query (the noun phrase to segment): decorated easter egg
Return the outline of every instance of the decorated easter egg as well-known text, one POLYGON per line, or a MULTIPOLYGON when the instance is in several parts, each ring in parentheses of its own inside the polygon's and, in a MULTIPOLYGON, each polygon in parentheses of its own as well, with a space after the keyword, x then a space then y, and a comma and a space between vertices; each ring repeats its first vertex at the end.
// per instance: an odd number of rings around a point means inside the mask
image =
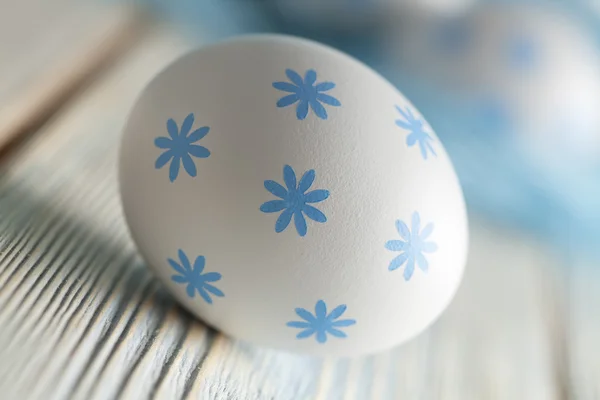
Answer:
POLYGON ((444 18, 425 16, 406 20, 396 38, 403 38, 392 42, 388 49, 398 57, 397 62, 417 73, 427 82, 433 82, 451 97, 465 99, 465 104, 474 104, 474 113, 489 121, 488 132, 500 125, 535 160, 550 164, 597 162, 600 149, 600 59, 594 37, 582 22, 561 8, 528 4, 488 4, 477 6, 460 17, 444 18))
POLYGON ((147 86, 134 107, 125 128, 120 157, 120 185, 124 212, 132 235, 148 265, 183 306, 210 325, 233 337, 270 347, 315 354, 352 355, 375 352, 406 341, 428 327, 448 305, 459 285, 465 262, 468 237, 466 211, 459 182, 443 146, 420 114, 400 92, 371 69, 339 51, 310 41, 284 36, 256 35, 222 42, 195 51, 172 63, 147 86))

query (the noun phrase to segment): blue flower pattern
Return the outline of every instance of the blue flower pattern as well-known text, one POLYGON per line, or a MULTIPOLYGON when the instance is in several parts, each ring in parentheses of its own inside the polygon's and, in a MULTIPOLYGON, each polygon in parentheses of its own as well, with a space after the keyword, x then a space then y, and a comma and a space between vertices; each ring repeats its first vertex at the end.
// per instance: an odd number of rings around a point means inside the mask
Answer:
POLYGON ((179 262, 169 258, 168 262, 174 271, 178 273, 177 275, 172 275, 171 280, 176 283, 186 285, 186 291, 189 297, 194 298, 196 290, 204 300, 209 304, 213 303, 211 294, 218 297, 224 297, 224 293, 218 288, 210 283, 218 281, 222 278, 221 273, 213 272, 203 273, 206 261, 204 256, 197 256, 192 267, 186 254, 181 249, 178 250, 179 262))
POLYGON ((337 107, 341 106, 340 101, 334 97, 324 93, 334 88, 335 84, 332 82, 323 82, 316 84, 317 74, 314 70, 310 69, 306 71, 304 80, 298 73, 291 69, 286 69, 285 73, 291 82, 275 82, 272 84, 275 89, 286 92, 291 93, 279 99, 277 103, 277 107, 286 107, 298 103, 296 110, 296 115, 298 120, 303 120, 307 117, 309 110, 309 106, 318 117, 324 120, 328 118, 328 114, 322 103, 331 106, 337 107))
POLYGON ((355 319, 338 319, 346 312, 347 306, 343 304, 336 307, 328 314, 326 303, 322 300, 318 300, 315 306, 315 310, 314 315, 309 311, 303 308, 296 308, 295 312, 303 321, 291 321, 286 324, 289 327, 303 329, 296 336, 297 339, 305 339, 314 335, 318 343, 323 344, 328 340, 328 334, 338 338, 346 338, 347 334, 340 329, 346 327, 356 324, 355 319))
POLYGON ((307 193, 306 192, 312 185, 315 179, 315 170, 310 170, 305 172, 297 184, 296 174, 289 165, 285 165, 283 172, 284 180, 287 189, 280 184, 272 180, 268 180, 264 181, 264 187, 271 193, 281 199, 268 201, 264 203, 260 206, 260 210, 265 213, 273 213, 282 211, 277 220, 275 226, 275 231, 279 233, 285 230, 289 224, 293 216, 297 233, 301 236, 305 236, 307 232, 307 225, 304 215, 317 222, 323 223, 327 221, 326 216, 319 210, 309 204, 323 201, 329 197, 329 191, 321 189, 314 190, 307 193))
POLYGON ((197 176, 197 169, 192 157, 202 158, 206 158, 210 156, 210 151, 206 148, 202 146, 194 144, 208 134, 210 128, 205 126, 189 133, 194 123, 194 114, 190 113, 184 120, 180 130, 173 119, 167 120, 167 131, 170 137, 159 137, 155 139, 155 146, 166 150, 156 159, 155 166, 156 169, 162 169, 170 160, 169 178, 172 183, 177 179, 179 172, 181 162, 187 173, 192 177, 197 176))
MULTIPOLYGON (((275 231, 279 233, 285 230, 293 217, 297 233, 301 236, 308 234, 305 216, 314 221, 322 223, 327 221, 325 214, 310 204, 325 201, 330 195, 329 190, 319 189, 307 192, 313 184, 316 176, 314 169, 306 171, 298 182, 293 168, 285 164, 283 171, 284 186, 272 180, 264 180, 264 187, 279 199, 264 202, 259 209, 265 213, 281 212, 275 224, 275 231)), ((160 169, 170 162, 169 178, 172 183, 177 179, 181 163, 189 176, 194 177, 198 174, 193 158, 206 158, 211 155, 208 149, 195 143, 208 134, 210 128, 206 126, 190 132, 194 123, 194 114, 190 113, 184 120, 180 130, 173 118, 167 121, 168 137, 155 138, 156 147, 166 150, 156 159, 155 168, 160 169)), ((287 69, 286 74, 291 82, 273 82, 273 88, 291 93, 278 100, 277 107, 285 107, 298 103, 295 114, 300 121, 308 117, 309 107, 323 121, 329 117, 323 104, 338 107, 342 104, 334 97, 324 93, 334 88, 335 84, 331 82, 316 83, 317 75, 313 69, 306 71, 304 79, 295 71, 287 69)), ((437 244, 427 240, 433 231, 433 223, 429 224, 420 232, 420 216, 416 211, 412 216, 411 229, 401 220, 396 221, 396 228, 403 240, 390 240, 385 245, 385 249, 401 253, 390 262, 388 269, 392 271, 405 265, 404 278, 408 281, 412 277, 415 265, 426 273, 429 264, 423 253, 434 253, 437 249, 437 244)), ((303 320, 286 322, 288 327, 302 329, 295 338, 304 339, 314 336, 319 345, 326 343, 329 337, 346 338, 347 334, 341 329, 357 324, 355 319, 340 319, 347 309, 345 304, 339 305, 328 313, 325 301, 317 300, 313 313, 303 308, 296 308, 295 312, 303 320)), ((171 276, 173 282, 186 286, 186 294, 193 299, 197 292, 207 304, 213 304, 213 297, 225 297, 224 293, 213 284, 223 277, 217 272, 204 272, 206 261, 204 256, 198 256, 192 265, 183 250, 178 250, 179 262, 169 258, 168 263, 177 274, 171 276)), ((432 145, 433 137, 425 131, 424 121, 416 118, 409 106, 404 109, 396 106, 403 119, 396 120, 396 125, 410 132, 406 140, 408 147, 419 144, 423 160, 430 154, 437 156, 432 145)))
POLYGON ((424 121, 414 116, 412 110, 407 106, 404 110, 396 105, 396 108, 403 118, 395 121, 397 126, 410 132, 406 139, 406 144, 411 147, 418 143, 420 148, 423 159, 428 159, 428 153, 430 153, 434 156, 437 156, 431 144, 434 140, 433 137, 425 131, 425 125, 424 121))
POLYGON ((424 229, 420 231, 421 224, 419 212, 414 212, 412 216, 412 224, 411 229, 401 220, 396 220, 396 228, 403 240, 390 240, 385 244, 385 248, 391 251, 402 253, 390 262, 388 269, 393 271, 406 264, 404 271, 404 279, 407 281, 411 279, 414 271, 415 263, 423 272, 427 272, 429 264, 423 253, 432 253, 438 250, 437 244, 427 240, 432 233, 435 226, 431 223, 427 224, 424 229))

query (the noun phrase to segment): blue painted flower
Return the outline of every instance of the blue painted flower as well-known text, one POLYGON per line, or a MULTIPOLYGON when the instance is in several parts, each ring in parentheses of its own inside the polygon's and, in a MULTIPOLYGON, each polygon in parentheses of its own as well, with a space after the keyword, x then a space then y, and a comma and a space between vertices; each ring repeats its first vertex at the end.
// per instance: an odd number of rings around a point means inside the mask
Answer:
POLYGON ((305 193, 314 182, 315 176, 315 170, 306 171, 297 184, 296 182, 296 174, 289 165, 285 165, 283 172, 284 179, 287 189, 275 181, 267 180, 264 183, 264 187, 271 193, 281 199, 264 202, 259 209, 265 213, 273 213, 283 211, 278 218, 275 225, 275 231, 279 233, 286 229, 290 222, 293 215, 297 232, 301 236, 305 236, 307 232, 307 227, 304 214, 309 218, 317 222, 323 223, 327 221, 326 217, 321 211, 307 203, 315 203, 323 201, 329 197, 329 191, 321 189, 315 190, 305 193))
POLYGON ((406 130, 410 131, 410 133, 407 137, 406 144, 411 147, 418 143, 420 148, 423 159, 427 159, 429 151, 434 156, 437 156, 431 144, 434 140, 432 136, 425 131, 425 124, 423 120, 416 118, 410 108, 407 106, 405 111, 400 108, 397 105, 396 108, 403 118, 395 121, 397 126, 406 130))
POLYGON ((208 134, 210 128, 206 126, 200 128, 190 133, 194 120, 194 114, 190 113, 184 120, 180 131, 174 119, 167 120, 167 130, 170 137, 159 137, 155 139, 155 145, 161 149, 166 149, 157 159, 155 165, 155 169, 160 169, 170 161, 169 176, 171 182, 174 182, 178 175, 181 162, 189 176, 195 177, 197 173, 196 166, 191 156, 199 158, 208 158, 211 152, 206 148, 202 146, 194 144, 208 134))
POLYGON ((212 299, 209 293, 219 297, 224 297, 224 293, 208 282, 215 282, 221 279, 221 274, 216 272, 210 272, 202 274, 205 267, 205 256, 197 256, 192 267, 188 258, 182 250, 178 250, 179 262, 169 258, 168 263, 180 275, 172 275, 172 281, 181 284, 187 284, 186 291, 189 297, 193 298, 196 290, 207 303, 212 304, 212 299))
POLYGON ((385 245, 386 249, 397 252, 401 252, 401 254, 392 260, 388 268, 390 271, 394 271, 406 263, 404 274, 404 278, 408 281, 413 275, 415 264, 423 271, 427 273, 428 267, 428 262, 423 253, 432 253, 436 251, 437 247, 436 243, 430 241, 426 241, 433 231, 434 227, 432 223, 427 224, 424 229, 420 232, 420 217, 418 212, 414 212, 412 216, 412 227, 411 231, 406 224, 400 220, 396 220, 396 228, 399 234, 405 240, 390 240, 385 245))
POLYGON ((292 93, 279 99, 277 103, 277 107, 286 107, 298 102, 296 113, 298 120, 304 120, 308 114, 309 109, 309 105, 317 116, 322 119, 327 119, 328 116, 325 108, 321 103, 337 107, 342 105, 335 97, 322 93, 334 89, 335 85, 333 82, 322 82, 315 85, 317 75, 315 71, 311 69, 306 71, 304 79, 296 72, 290 69, 286 69, 285 73, 292 83, 286 82, 274 82, 273 87, 282 91, 292 93))
POLYGON ((340 338, 346 338, 348 334, 337 328, 347 327, 356 324, 355 319, 348 319, 338 320, 346 310, 347 306, 343 304, 336 307, 327 315, 326 303, 322 300, 318 300, 315 306, 315 311, 314 315, 309 311, 303 308, 296 308, 295 311, 297 315, 303 319, 303 321, 291 321, 286 324, 288 327, 304 329, 296 335, 296 339, 304 339, 309 337, 315 335, 317 342, 324 343, 327 341, 327 334, 340 338))

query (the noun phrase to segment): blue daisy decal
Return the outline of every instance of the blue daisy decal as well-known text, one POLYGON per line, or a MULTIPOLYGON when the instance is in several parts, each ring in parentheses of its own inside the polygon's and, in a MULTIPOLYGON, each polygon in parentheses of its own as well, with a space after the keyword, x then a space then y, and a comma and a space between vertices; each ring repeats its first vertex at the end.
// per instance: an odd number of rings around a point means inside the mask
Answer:
POLYGON ((303 329, 296 336, 297 339, 303 339, 308 338, 314 335, 317 342, 323 344, 328 340, 328 334, 337 338, 346 338, 347 334, 339 328, 347 327, 356 324, 355 319, 338 319, 345 313, 347 306, 343 304, 336 307, 327 315, 327 305, 322 299, 316 302, 314 314, 303 308, 296 308, 295 312, 303 321, 291 321, 286 323, 287 327, 303 329))
POLYGON ((275 231, 279 233, 285 230, 293 217, 297 233, 301 236, 305 236, 307 232, 307 224, 304 215, 316 222, 323 223, 327 221, 326 217, 320 210, 309 204, 321 202, 328 198, 330 194, 328 190, 320 189, 306 192, 312 185, 315 179, 315 170, 310 170, 305 172, 297 184, 296 174, 289 165, 285 165, 283 172, 284 180, 286 187, 272 180, 268 180, 264 181, 264 187, 271 193, 280 199, 265 202, 260 206, 260 210, 265 213, 274 213, 282 211, 275 224, 275 231))
POLYGON ((432 233, 434 228, 432 223, 427 224, 424 229, 420 231, 421 220, 418 212, 414 212, 412 216, 412 224, 411 229, 401 220, 396 220, 396 229, 403 240, 390 240, 385 244, 385 248, 392 251, 401 253, 390 262, 388 269, 392 272, 405 264, 404 275, 404 279, 407 281, 411 279, 416 264, 423 272, 427 272, 429 265, 424 253, 434 253, 438 248, 436 243, 427 240, 432 233))
POLYGON ((285 73, 291 82, 275 82, 272 84, 274 88, 291 94, 285 96, 279 99, 277 103, 277 107, 282 108, 298 103, 296 110, 296 115, 299 120, 303 120, 307 117, 309 110, 309 106, 318 117, 325 120, 329 117, 323 104, 336 107, 342 106, 340 101, 334 97, 324 93, 334 88, 335 84, 332 82, 326 82, 316 83, 317 77, 317 73, 311 69, 307 70, 303 79, 298 73, 290 69, 286 69, 285 73))
POLYGON ((156 147, 166 150, 156 159, 155 168, 160 169, 164 167, 170 160, 169 175, 170 182, 174 182, 178 176, 181 164, 183 164, 185 171, 192 177, 197 176, 197 170, 192 156, 198 158, 206 158, 210 156, 210 151, 205 147, 195 144, 197 142, 207 135, 210 129, 207 125, 189 133, 194 123, 194 114, 190 113, 184 120, 179 130, 176 122, 172 119, 167 120, 167 130, 169 137, 157 137, 154 142, 156 147))
POLYGON ((396 105, 395 107, 401 115, 403 119, 399 119, 395 121, 396 125, 401 128, 410 132, 406 139, 406 144, 411 147, 418 143, 423 159, 427 159, 429 153, 436 157, 436 154, 431 144, 435 139, 425 131, 425 123, 422 119, 416 118, 408 105, 404 110, 396 105))
POLYGON ((174 271, 179 274, 172 275, 171 280, 176 283, 186 285, 186 292, 190 298, 194 298, 196 291, 209 304, 213 304, 213 300, 211 294, 218 297, 224 297, 224 293, 211 283, 219 281, 222 277, 220 273, 214 272, 203 273, 205 267, 206 261, 204 256, 198 256, 195 260, 192 266, 186 254, 181 249, 178 250, 179 262, 169 258, 168 262, 174 271))

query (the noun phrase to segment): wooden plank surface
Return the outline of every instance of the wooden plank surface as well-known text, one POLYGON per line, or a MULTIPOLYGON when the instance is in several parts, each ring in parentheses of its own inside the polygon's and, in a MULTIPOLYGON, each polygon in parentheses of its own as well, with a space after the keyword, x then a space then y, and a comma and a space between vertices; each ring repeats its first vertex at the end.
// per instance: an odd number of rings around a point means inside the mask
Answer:
MULTIPOLYGON (((116 181, 116 152, 120 133, 128 111, 146 82, 161 68, 191 46, 167 28, 152 31, 105 76, 75 100, 3 164, 0 183, 0 394, 7 399, 199 398, 204 399, 540 399, 569 399, 559 340, 564 330, 560 302, 565 296, 563 285, 552 267, 555 262, 549 251, 527 235, 473 221, 470 259, 460 291, 447 312, 432 328, 407 344, 384 353, 357 359, 318 359, 286 354, 233 341, 210 329, 179 308, 144 266, 126 231, 119 204, 116 181)), ((586 352, 593 339, 587 337, 573 362, 586 358, 585 368, 595 353, 586 352)), ((586 370, 586 381, 598 373, 586 370)), ((593 396, 598 387, 581 396, 593 396)))
POLYGON ((0 0, 0 106, 0 149, 17 137, 37 129, 46 119, 99 69, 125 49, 141 28, 138 8, 124 6, 99 4, 88 0, 0 0))

